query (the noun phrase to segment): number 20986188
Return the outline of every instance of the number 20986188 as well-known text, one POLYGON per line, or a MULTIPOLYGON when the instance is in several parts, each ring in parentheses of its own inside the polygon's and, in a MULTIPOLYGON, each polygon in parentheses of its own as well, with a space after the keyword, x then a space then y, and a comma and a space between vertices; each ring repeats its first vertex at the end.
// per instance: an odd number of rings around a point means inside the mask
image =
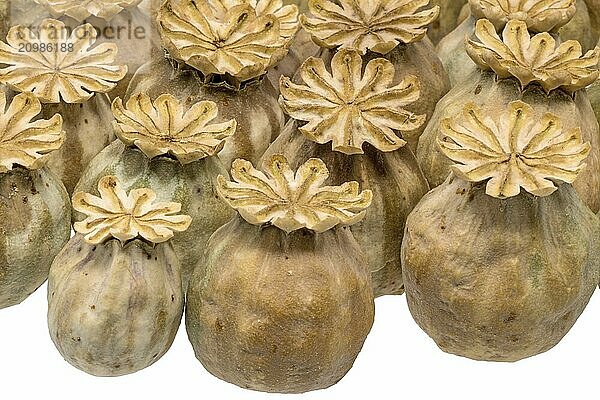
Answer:
POLYGON ((62 43, 58 44, 48 43, 20 43, 19 46, 19 52, 25 53, 26 52, 58 52, 56 51, 65 52, 74 52, 74 43, 62 43))

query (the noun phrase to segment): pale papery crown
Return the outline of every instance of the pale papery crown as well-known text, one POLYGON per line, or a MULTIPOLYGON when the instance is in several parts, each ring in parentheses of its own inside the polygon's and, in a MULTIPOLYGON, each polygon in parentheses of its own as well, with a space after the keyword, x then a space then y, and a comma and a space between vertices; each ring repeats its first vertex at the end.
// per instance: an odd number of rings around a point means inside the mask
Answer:
POLYGON ((309 139, 320 144, 331 142, 333 150, 349 154, 363 154, 363 143, 369 143, 381 151, 387 152, 397 150, 407 143, 397 134, 403 131, 409 131, 419 128, 425 121, 426 115, 418 115, 406 110, 405 107, 417 101, 420 95, 420 83, 415 76, 409 75, 396 85, 393 84, 395 69, 392 63, 385 59, 379 58, 368 62, 363 73, 363 60, 359 53, 353 50, 339 50, 331 60, 331 73, 326 68, 322 59, 310 58, 300 67, 300 75, 304 84, 296 84, 286 77, 281 77, 280 88, 280 102, 285 112, 298 121, 308 121, 298 129, 309 139))
POLYGON ((387 54, 401 43, 411 43, 422 39, 426 34, 428 25, 439 16, 440 7, 424 8, 429 4, 428 0, 309 0, 308 5, 311 16, 301 15, 301 21, 304 29, 312 35, 314 41, 322 47, 332 48, 357 49, 362 55, 368 50, 382 54, 387 54))
POLYGON ((218 116, 218 109, 216 103, 209 101, 200 101, 187 108, 171 94, 164 94, 152 101, 148 95, 139 93, 130 97, 125 106, 120 98, 116 98, 112 106, 113 113, 115 117, 116 134, 121 141, 128 145, 137 147, 149 158, 167 154, 175 157, 183 164, 194 162, 206 157, 215 155, 224 147, 226 139, 234 134, 237 125, 234 119, 221 123, 210 123, 218 116))
POLYGON ((169 0, 164 3, 158 14, 159 27, 164 45, 170 56, 200 71, 208 82, 214 76, 231 76, 237 85, 263 75, 286 55, 299 26, 297 5, 284 6, 282 0, 212 0, 199 2, 191 0, 169 0))
POLYGON ((98 33, 91 24, 79 25, 70 34, 64 23, 53 19, 46 19, 39 25, 38 35, 22 24, 11 28, 5 42, 0 41, 0 64, 8 65, 0 70, 0 81, 21 92, 32 92, 44 103, 58 103, 62 100, 67 103, 81 103, 87 101, 96 93, 106 93, 113 89, 127 73, 127 66, 114 64, 117 48, 115 43, 104 43, 94 47, 98 33))
POLYGON ((469 0, 469 2, 472 14, 478 19, 489 19, 499 32, 511 20, 520 20, 526 23, 529 30, 533 32, 547 32, 555 30, 565 25, 572 19, 576 12, 576 0, 469 0))
POLYGON ((441 126, 441 135, 437 140, 438 145, 446 156, 458 164, 452 165, 452 171, 461 178, 471 182, 486 182, 486 194, 498 198, 506 198, 518 195, 522 189, 536 196, 546 196, 552 194, 560 183, 573 183, 580 172, 586 166, 583 162, 590 152, 590 144, 583 142, 581 131, 579 127, 568 130, 563 130, 563 124, 560 118, 550 113, 536 115, 532 107, 521 101, 514 101, 509 104, 504 112, 498 113, 496 108, 482 109, 473 103, 468 103, 457 117, 443 119, 441 126))
POLYGON ((32 93, 22 93, 15 96, 8 105, 5 93, 0 92, 0 173, 5 173, 12 170, 16 165, 31 169, 38 169, 44 166, 50 153, 60 148, 65 139, 65 133, 62 128, 63 120, 59 114, 55 114, 50 120, 39 119, 32 121, 41 111, 41 103, 32 93))
POLYGON ((286 44, 289 45, 299 28, 299 13, 297 5, 284 5, 282 0, 206 0, 220 20, 227 15, 228 10, 236 6, 248 4, 253 8, 257 16, 274 15, 279 23, 279 31, 281 36, 287 39, 286 44))
POLYGON ((477 20, 475 34, 479 42, 469 38, 466 49, 468 54, 479 67, 485 70, 492 70, 501 78, 516 77, 523 87, 531 83, 536 83, 542 86, 547 92, 559 88, 571 93, 584 88, 595 81, 599 77, 598 65, 600 54, 600 49, 596 48, 583 55, 580 43, 574 40, 569 40, 559 44, 549 33, 545 32, 530 36, 525 22, 514 20, 509 22, 503 30, 502 39, 497 33, 492 23, 486 19, 477 20))
POLYGON ((75 231, 84 235, 86 241, 93 244, 102 243, 112 238, 116 238, 123 243, 139 237, 153 243, 162 243, 173 237, 175 232, 185 231, 191 223, 191 216, 176 214, 181 211, 181 204, 173 202, 156 202, 156 193, 148 188, 133 189, 127 195, 116 176, 106 176, 101 178, 98 184, 99 197, 89 193, 79 192, 73 196, 73 206, 75 210, 86 215, 86 219, 74 224, 75 231))
POLYGON ((285 157, 281 155, 274 155, 265 164, 265 173, 256 170, 250 162, 239 159, 234 161, 231 172, 233 182, 228 181, 225 177, 219 175, 217 188, 221 197, 248 222, 256 225, 271 224, 289 233, 299 229, 306 228, 320 233, 328 230, 339 224, 350 225, 359 221, 364 217, 365 211, 372 201, 372 192, 368 190, 360 191, 358 182, 348 182, 338 186, 322 186, 329 176, 327 168, 322 160, 315 158, 310 159, 294 172, 290 167, 285 157))
POLYGON ((115 16, 124 10, 133 8, 140 4, 143 0, 33 0, 37 3, 43 6, 51 12, 54 17, 68 16, 80 22, 91 16, 95 16, 109 22, 115 16))

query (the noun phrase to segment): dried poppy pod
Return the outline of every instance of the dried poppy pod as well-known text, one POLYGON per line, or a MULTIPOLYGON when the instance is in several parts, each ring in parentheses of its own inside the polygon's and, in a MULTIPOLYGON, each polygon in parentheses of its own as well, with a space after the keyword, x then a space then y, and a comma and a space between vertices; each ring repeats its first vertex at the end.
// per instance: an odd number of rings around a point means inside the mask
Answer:
POLYGON ((360 192, 358 182, 347 182, 340 186, 322 186, 328 177, 328 170, 320 159, 310 159, 294 173, 283 156, 275 155, 269 162, 264 173, 256 170, 247 160, 235 160, 232 170, 233 183, 220 176, 218 186, 219 192, 227 203, 239 211, 241 215, 219 229, 211 238, 204 258, 195 271, 187 294, 186 327, 197 357, 210 373, 224 380, 245 388, 269 392, 297 393, 329 387, 339 381, 352 366, 373 323, 374 304, 368 268, 359 246, 346 226, 360 220, 371 201, 371 191, 360 192))
POLYGON ((168 0, 163 3, 157 15, 160 33, 167 56, 154 59, 140 68, 131 82, 126 98, 135 93, 145 93, 154 98, 166 93, 173 95, 187 106, 201 100, 215 101, 221 111, 221 120, 234 119, 238 120, 238 130, 226 143, 219 155, 227 169, 235 158, 242 157, 256 162, 272 140, 272 136, 281 129, 284 119, 277 102, 277 91, 265 76, 286 54, 299 25, 297 8, 293 6, 284 6, 281 0, 248 1, 236 0, 225 2, 214 0, 199 2, 191 0, 168 0))
POLYGON ((179 214, 181 207, 180 203, 156 202, 157 194, 147 188, 134 189, 127 194, 115 176, 105 176, 98 183, 99 198, 89 193, 77 192, 73 198, 73 207, 87 216, 85 220, 74 224, 76 234, 65 246, 55 259, 51 267, 48 286, 48 324, 50 336, 62 356, 72 365, 90 374, 100 376, 118 376, 135 372, 153 364, 170 348, 179 326, 184 306, 184 296, 178 261, 170 241, 175 231, 182 232, 189 227, 191 220, 189 216, 179 214))
POLYGON ((12 27, 7 37, 7 43, 0 42, 0 61, 5 67, 0 69, 0 82, 9 86, 13 90, 7 92, 10 98, 18 92, 32 92, 43 104, 41 117, 48 118, 56 113, 62 114, 66 139, 64 145, 49 158, 48 166, 63 182, 70 194, 89 161, 114 139, 111 122, 110 101, 106 93, 113 89, 118 81, 126 74, 127 67, 114 64, 117 49, 115 44, 106 43, 95 46, 97 31, 89 24, 79 26, 72 31, 61 22, 53 19, 46 19, 39 25, 37 33, 22 25, 12 27))
POLYGON ((503 110, 494 109, 485 111, 473 103, 467 104, 458 116, 443 120, 441 136, 436 140, 444 154, 454 161, 453 172, 444 183, 427 194, 408 217, 402 250, 404 280, 409 308, 416 321, 444 351, 479 360, 514 361, 546 351, 558 343, 571 327, 584 309, 598 282, 600 259, 599 233, 600 223, 570 184, 584 168, 583 161, 590 152, 590 144, 583 142, 580 129, 565 126, 559 117, 550 113, 540 113, 524 102, 514 101, 503 110))
POLYGON ((428 190, 427 183, 403 137, 404 132, 413 131, 425 122, 425 116, 407 111, 422 95, 421 84, 415 76, 408 76, 394 85, 394 66, 383 58, 370 60, 363 69, 363 62, 358 52, 349 50, 340 50, 334 55, 329 71, 321 59, 312 58, 305 62, 299 72, 304 84, 294 84, 288 77, 281 80, 281 104, 292 119, 264 155, 264 159, 269 160, 272 154, 284 153, 294 169, 311 157, 321 158, 331 170, 331 182, 337 185, 355 178, 363 188, 373 191, 374 200, 364 219, 352 227, 353 233, 363 249, 372 272, 372 280, 375 296, 402 293, 403 289, 400 259, 400 248, 406 217, 428 190), (308 122, 298 128, 302 120, 308 122))
POLYGON ((575 39, 579 41, 586 50, 593 48, 598 38, 591 35, 589 29, 581 29, 581 26, 590 26, 590 18, 583 0, 469 0, 470 14, 454 31, 450 33, 438 44, 437 51, 448 74, 453 87, 463 83, 477 67, 466 52, 465 43, 465 37, 471 37, 475 31, 477 20, 486 19, 490 21, 499 34, 510 20, 518 20, 523 21, 531 33, 550 32, 555 39, 560 35, 561 40, 575 39))
MULTIPOLYGON (((408 106, 407 110, 415 114, 426 116, 427 120, 433 113, 436 103, 449 91, 449 81, 443 67, 426 35, 428 25, 438 17, 439 7, 425 8, 430 0, 358 0, 354 2, 343 1, 339 4, 330 0, 309 0, 310 15, 300 17, 304 29, 311 33, 315 42, 324 48, 319 57, 329 63, 336 50, 356 49, 368 61, 382 57, 391 62, 395 69, 393 82, 397 84, 412 75, 423 83, 419 99, 408 106)), ((425 127, 425 123, 412 130, 403 132, 403 139, 407 141, 411 149, 415 150, 419 138, 425 127)))
POLYGON ((70 233, 70 210, 68 194, 60 181, 45 165, 52 152, 57 151, 64 141, 65 134, 62 128, 62 116, 54 115, 50 120, 40 119, 30 122, 41 112, 41 105, 34 95, 28 93, 18 94, 8 105, 5 94, 0 93, 0 260, 0 308, 16 305, 25 299, 46 280, 52 259, 69 239, 70 233))
POLYGON ((585 168, 574 183, 574 187, 589 207, 595 212, 600 210, 600 131, 589 100, 584 88, 596 80, 599 74, 598 65, 600 51, 596 49, 583 54, 579 42, 569 41, 558 44, 548 32, 530 36, 525 22, 514 20, 509 22, 504 29, 502 38, 497 34, 492 23, 482 19, 477 22, 476 39, 469 40, 467 50, 479 68, 465 81, 451 90, 439 104, 419 143, 417 154, 417 159, 432 188, 444 182, 450 171, 451 161, 441 153, 436 144, 444 119, 460 112, 466 104, 473 102, 482 107, 492 114, 497 114, 515 100, 522 100, 535 109, 538 114, 551 112, 559 117, 567 130, 580 126, 584 140, 591 143, 591 152, 585 168))
MULTIPOLYGON (((128 70, 125 76, 109 94, 112 98, 124 96, 128 85, 136 70, 149 59, 162 55, 161 43, 156 24, 152 20, 149 12, 139 6, 142 0, 33 0, 38 4, 42 5, 52 17, 61 21, 72 29, 83 23, 90 23, 98 33, 97 44, 107 43, 114 43, 118 49, 115 59, 116 63, 127 66, 128 70)), ((29 19, 30 24, 36 19, 29 19)))
POLYGON ((304 30, 300 28, 298 18, 300 9, 306 10, 308 4, 307 0, 282 1, 280 0, 235 0, 235 4, 250 3, 256 10, 257 14, 261 15, 274 14, 280 22, 280 29, 282 33, 286 38, 285 46, 286 54, 278 61, 281 56, 277 56, 273 61, 271 66, 268 70, 266 76, 277 91, 279 87, 279 79, 284 75, 293 75, 304 61, 311 56, 315 56, 319 51, 319 47, 313 42, 310 34, 304 30))
MULTIPOLYGON (((235 120, 214 124, 218 114, 217 105, 209 101, 201 101, 189 107, 184 106, 172 95, 162 95, 153 101, 145 94, 137 94, 124 104, 119 97, 113 103, 113 111, 116 119, 115 131, 119 139, 112 143, 90 163, 77 186, 76 191, 94 193, 100 179, 106 175, 116 175, 126 190, 144 187, 152 189, 161 201, 174 201, 182 204, 182 211, 193 218, 191 226, 184 232, 177 234, 172 241, 182 266, 183 281, 185 286, 211 234, 234 216, 234 212, 219 199, 214 187, 216 176, 228 173, 216 155, 223 147, 226 139, 233 135, 237 125, 235 120)), ((75 220, 82 220, 85 216, 75 213, 75 220)))

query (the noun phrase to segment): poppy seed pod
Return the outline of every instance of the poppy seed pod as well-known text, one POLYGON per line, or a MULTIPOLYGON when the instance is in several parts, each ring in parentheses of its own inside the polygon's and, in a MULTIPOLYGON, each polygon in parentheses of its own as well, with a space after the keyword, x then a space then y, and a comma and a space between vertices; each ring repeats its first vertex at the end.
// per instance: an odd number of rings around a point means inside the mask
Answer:
POLYGON ((598 38, 590 29, 581 29, 582 26, 590 26, 590 16, 584 0, 469 0, 469 9, 470 13, 455 30, 451 32, 441 40, 437 47, 437 52, 447 72, 452 86, 460 85, 477 68, 465 49, 465 37, 470 38, 476 30, 476 22, 481 19, 488 19, 493 25, 497 33, 501 33, 509 21, 523 21, 531 33, 549 32, 555 39, 560 37, 560 41, 577 40, 585 50, 593 49, 598 38))
POLYGON ((292 5, 284 6, 282 0, 255 1, 235 0, 230 2, 210 1, 200 2, 189 0, 166 0, 158 10, 157 19, 166 57, 156 57, 138 70, 128 89, 125 99, 137 93, 144 93, 153 98, 170 93, 187 107, 200 100, 208 100, 216 103, 220 111, 219 122, 231 119, 238 120, 238 129, 226 142, 219 156, 226 168, 230 168, 232 160, 241 157, 256 162, 284 123, 283 115, 277 103, 277 92, 266 76, 286 55, 299 27, 297 6, 292 5))
MULTIPOLYGON (((425 117, 425 121, 429 121, 437 103, 448 91, 450 87, 447 75, 430 41, 426 35, 428 25, 438 17, 439 7, 427 7, 430 0, 401 0, 397 1, 371 0, 358 0, 354 2, 337 2, 329 0, 310 0, 309 5, 310 14, 301 16, 301 21, 305 30, 311 34, 315 43, 322 47, 321 54, 317 56, 329 64, 337 50, 355 50, 367 61, 384 58, 390 62, 394 68, 393 83, 397 84, 412 77, 423 83, 420 87, 420 96, 405 107, 408 112, 425 117)), ((414 152, 426 123, 403 131, 403 138, 414 152)))
POLYGON ((156 202, 156 194, 148 188, 135 189, 126 193, 115 176, 105 176, 98 184, 99 197, 83 192, 76 193, 73 198, 73 208, 87 216, 85 220, 75 223, 76 234, 55 258, 51 268, 48 286, 48 325, 51 338, 62 356, 72 365, 90 374, 100 376, 117 376, 135 372, 156 362, 170 347, 178 329, 183 311, 184 297, 179 263, 170 241, 175 231, 184 231, 190 225, 191 217, 177 214, 181 209, 180 203, 156 202))
POLYGON ((39 287, 47 279, 51 261, 69 239, 71 217, 68 194, 59 179, 45 166, 51 154, 59 149, 65 140, 65 133, 62 128, 62 117, 56 114, 48 120, 38 119, 32 122, 40 113, 42 106, 37 98, 29 93, 23 93, 15 96, 9 104, 4 94, 0 92, 0 309, 20 303, 39 287))
POLYGON ((327 387, 339 381, 352 366, 373 323, 374 305, 369 270, 359 246, 346 226, 360 220, 371 201, 371 191, 360 192, 357 182, 347 182, 340 186, 323 186, 329 174, 322 160, 312 158, 294 172, 282 155, 273 156, 264 173, 257 170, 246 160, 235 160, 232 171, 234 183, 221 176, 218 185, 220 194, 228 204, 239 211, 240 216, 222 227, 211 237, 205 256, 195 271, 187 293, 186 328, 197 357, 213 375, 244 388, 269 392, 298 393, 327 387))
POLYGON ((473 103, 467 104, 461 113, 442 122, 443 130, 437 140, 442 152, 454 162, 451 175, 439 186, 426 195, 408 217, 402 249, 403 271, 408 305, 415 320, 444 351, 479 360, 514 361, 546 351, 556 345, 569 330, 586 306, 598 283, 600 260, 600 222, 571 185, 585 166, 583 162, 590 152, 590 144, 583 142, 581 129, 566 126, 556 114, 537 112, 535 108, 521 101, 514 101, 499 113, 497 109, 485 110, 473 103))

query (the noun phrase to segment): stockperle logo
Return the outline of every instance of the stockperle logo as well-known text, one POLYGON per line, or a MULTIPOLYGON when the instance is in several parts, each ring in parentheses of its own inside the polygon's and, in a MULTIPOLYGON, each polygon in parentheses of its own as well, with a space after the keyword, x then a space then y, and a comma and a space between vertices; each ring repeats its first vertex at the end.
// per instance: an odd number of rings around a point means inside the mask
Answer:
POLYGON ((96 31, 96 36, 99 41, 147 41, 153 36, 152 23, 148 10, 139 9, 138 7, 114 9, 112 2, 89 2, 84 1, 72 2, 63 1, 54 3, 44 0, 8 0, 0 2, 0 39, 4 39, 11 27, 18 26, 25 27, 29 35, 39 37, 43 34, 47 36, 49 41, 54 41, 69 38, 77 26, 84 24, 91 24, 96 31), (40 33, 42 22, 47 19, 57 19, 65 24, 66 30, 50 30, 40 33), (70 4, 70 8, 65 7, 70 4))
MULTIPOLYGON (((112 25, 98 26, 93 20, 85 20, 80 24, 91 24, 96 31, 98 39, 113 40, 144 40, 148 39, 148 34, 147 27, 134 24, 133 20, 128 20, 122 25, 112 25)), ((77 31, 72 27, 67 25, 62 29, 57 29, 53 27, 47 28, 42 28, 38 25, 28 24, 30 25, 22 25, 30 38, 37 38, 42 36, 46 36, 50 40, 54 41, 67 39, 72 36, 73 32, 78 35, 77 31)), ((83 37, 77 37, 77 39, 83 39, 83 37)))

